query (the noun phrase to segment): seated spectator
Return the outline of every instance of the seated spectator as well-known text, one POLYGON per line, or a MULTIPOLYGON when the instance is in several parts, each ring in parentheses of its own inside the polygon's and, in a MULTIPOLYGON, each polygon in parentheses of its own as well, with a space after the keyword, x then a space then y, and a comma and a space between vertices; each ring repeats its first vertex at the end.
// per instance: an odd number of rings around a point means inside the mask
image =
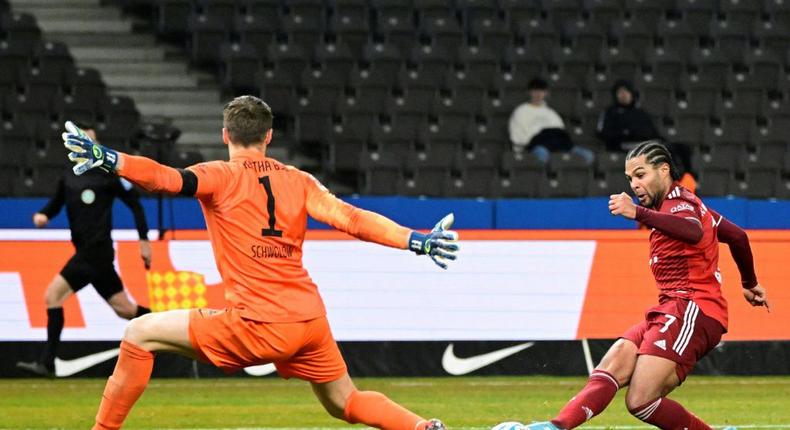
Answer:
MULTIPOLYGON (((602 113, 598 122, 597 136, 605 142, 606 150, 610 152, 627 152, 643 141, 655 139, 665 141, 654 124, 649 114, 638 106, 639 98, 639 93, 630 80, 624 79, 618 79, 612 89, 613 104, 602 113)), ((667 143, 682 175, 681 182, 686 188, 694 192, 696 187, 696 182, 691 173, 691 150, 687 145, 678 143, 667 143)))
POLYGON ((633 148, 640 142, 653 139, 663 140, 648 113, 637 106, 639 95, 631 81, 625 79, 621 79, 616 81, 612 89, 613 105, 601 114, 598 123, 597 136, 605 142, 607 151, 614 152, 626 152, 633 148))
POLYGON ((551 152, 567 152, 574 153, 582 157, 590 163, 595 159, 592 150, 575 145, 564 128, 564 122, 557 112, 549 107, 545 101, 548 94, 548 85, 546 81, 540 78, 534 78, 528 83, 529 101, 518 106, 511 115, 509 122, 509 133, 514 152, 520 153, 526 150, 534 154, 544 162, 548 162, 551 152))

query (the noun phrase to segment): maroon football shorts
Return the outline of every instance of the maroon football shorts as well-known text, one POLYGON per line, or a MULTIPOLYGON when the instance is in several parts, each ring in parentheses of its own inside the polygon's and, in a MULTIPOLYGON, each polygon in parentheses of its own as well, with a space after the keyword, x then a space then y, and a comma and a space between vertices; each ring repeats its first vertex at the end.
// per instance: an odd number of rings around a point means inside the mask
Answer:
POLYGON ((699 307, 693 301, 682 299, 672 299, 648 310, 644 321, 633 326, 623 334, 622 338, 629 340, 638 346, 638 354, 662 357, 676 362, 676 373, 682 383, 696 363, 718 344, 725 330, 718 321, 703 314, 699 307))

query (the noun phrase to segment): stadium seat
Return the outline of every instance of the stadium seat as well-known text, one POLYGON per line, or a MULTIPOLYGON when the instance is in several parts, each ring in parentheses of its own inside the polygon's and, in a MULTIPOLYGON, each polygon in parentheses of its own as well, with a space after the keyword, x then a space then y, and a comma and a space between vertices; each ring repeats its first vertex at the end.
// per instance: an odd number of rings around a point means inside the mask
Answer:
POLYGON ((276 17, 280 15, 282 11, 282 4, 281 0, 241 0, 240 9, 250 15, 264 16, 269 17, 276 17))
POLYGON ((32 133, 36 130, 40 123, 48 121, 52 118, 50 117, 51 97, 34 98, 23 95, 9 94, 5 99, 4 105, 5 115, 12 118, 14 124, 22 129, 32 133))
MULTIPOLYGON (((430 41, 431 47, 440 48, 446 52, 454 52, 458 47, 463 45, 465 41, 464 33, 458 23, 453 16, 438 16, 434 17, 426 17, 421 22, 421 36, 430 41)), ((446 4, 441 8, 446 11, 447 7, 446 4)), ((417 3, 423 3, 423 0, 417 3)))
POLYGON ((689 67, 689 72, 697 76, 700 81, 716 85, 723 85, 732 68, 731 62, 724 54, 721 50, 715 47, 711 48, 696 47, 690 54, 689 67))
POLYGON ((378 121, 372 124, 370 130, 370 139, 371 145, 382 152, 405 158, 415 150, 416 128, 410 127, 400 124, 397 117, 383 121, 378 121))
POLYGON ((531 44, 529 45, 509 45, 506 49, 504 55, 504 63, 508 65, 513 76, 518 76, 519 80, 526 81, 534 77, 542 76, 545 71, 545 62, 542 58, 542 53, 537 51, 531 44))
POLYGON ((476 98, 471 100, 454 97, 450 94, 440 92, 431 100, 428 112, 437 119, 443 127, 454 130, 454 136, 460 142, 465 126, 473 119, 473 112, 470 111, 470 105, 476 102, 476 98))
POLYGON ((448 71, 443 81, 443 87, 449 91, 456 98, 464 100, 480 100, 486 95, 491 81, 490 77, 483 75, 478 75, 473 72, 463 68, 458 68, 448 71))
POLYGON ((257 71, 255 79, 256 85, 260 90, 259 96, 276 112, 283 115, 291 115, 290 106, 290 100, 294 93, 294 86, 299 79, 301 73, 294 75, 291 71, 282 69, 278 67, 266 67, 257 71))
POLYGON ((371 113, 377 113, 383 111, 385 101, 390 95, 393 82, 388 73, 377 68, 363 67, 358 66, 350 71, 347 81, 349 90, 353 91, 353 102, 356 104, 364 104, 364 109, 369 109, 371 113))
POLYGON ((313 57, 316 63, 320 64, 325 75, 330 75, 335 79, 341 81, 345 81, 354 64, 354 58, 351 50, 348 45, 342 42, 329 42, 320 44, 315 46, 313 57))
POLYGON ((635 83, 640 92, 640 105, 649 113, 653 116, 663 117, 667 114, 669 106, 673 99, 675 78, 670 76, 651 74, 638 74, 635 83))
POLYGON ((351 22, 359 22, 363 21, 367 22, 369 17, 369 4, 367 0, 332 0, 330 3, 333 7, 334 16, 339 17, 348 17, 351 22))
POLYGON ((623 77, 631 79, 641 68, 640 62, 636 55, 628 47, 606 47, 601 50, 597 60, 597 63, 601 69, 605 70, 607 75, 615 77, 623 77))
POLYGON ((371 32, 367 16, 347 15, 335 13, 329 21, 328 28, 330 32, 336 35, 337 39, 337 43, 346 45, 350 50, 352 58, 360 59, 362 56, 364 48, 370 40, 369 36, 371 32))
POLYGON ((786 28, 790 28, 790 5, 786 2, 782 0, 764 0, 762 3, 763 11, 770 19, 770 21, 778 24, 786 28))
POLYGON ((473 151, 465 151, 456 154, 453 165, 453 170, 450 179, 446 184, 445 191, 447 196, 462 197, 474 197, 479 198, 490 197, 492 193, 492 187, 494 183, 498 178, 499 162, 499 157, 487 152, 480 153, 473 151))
POLYGON ((646 23, 656 23, 663 19, 668 9, 674 7, 674 0, 649 1, 641 0, 625 0, 624 7, 628 16, 633 19, 646 23))
POLYGON ((769 167, 757 166, 750 166, 746 168, 744 180, 742 183, 742 187, 738 192, 748 198, 764 199, 776 197, 781 178, 779 169, 769 167))
POLYGON ((448 6, 448 2, 444 0, 418 0, 413 3, 414 10, 418 21, 421 24, 438 19, 455 19, 455 14, 451 2, 448 6))
POLYGON ((539 4, 535 2, 520 0, 499 0, 499 7, 503 14, 505 22, 508 23, 508 28, 512 30, 517 30, 520 24, 531 21, 531 20, 540 18, 541 12, 539 4))
POLYGON ((287 42, 281 42, 276 44, 270 44, 267 51, 266 61, 274 65, 274 68, 283 72, 283 75, 289 75, 295 77, 301 76, 302 71, 307 67, 308 63, 306 52, 311 51, 304 51, 298 44, 287 42))
POLYGON ((459 129, 454 128, 450 125, 444 123, 436 118, 431 118, 424 122, 418 127, 417 134, 417 149, 428 151, 434 156, 452 159, 460 151, 462 140, 463 128, 459 129))
POLYGON ((581 98, 581 94, 587 75, 580 76, 567 74, 554 74, 550 77, 549 84, 549 105, 563 117, 569 117, 574 115, 578 104, 581 98))
POLYGON ((678 76, 685 71, 685 67, 686 60, 682 57, 680 53, 672 49, 662 46, 656 46, 646 53, 644 63, 649 73, 654 76, 678 76))
POLYGON ((25 165, 25 151, 21 148, 26 148, 32 145, 32 134, 21 126, 17 125, 12 122, 5 122, 0 129, 0 154, 3 154, 0 158, 0 166, 3 166, 2 170, 10 166, 20 167, 25 165))
POLYGON ((386 103, 385 112, 397 122, 399 126, 414 131, 423 121, 427 115, 426 107, 430 105, 431 98, 425 97, 419 94, 404 93, 404 94, 389 98, 386 103))
POLYGON ((527 21, 518 22, 517 33, 518 38, 527 42, 525 43, 538 57, 546 60, 550 59, 553 51, 559 42, 559 36, 552 23, 547 20, 538 18, 527 21))
POLYGON ((452 56, 445 50, 442 47, 429 45, 420 45, 414 47, 409 58, 410 63, 418 66, 421 73, 426 77, 435 79, 439 81, 443 78, 446 72, 450 69, 452 62, 452 56))
POLYGON ((326 12, 324 9, 324 0, 289 0, 283 3, 289 15, 294 16, 299 16, 304 23, 315 26, 321 27, 325 19, 326 12))
POLYGON ((5 42, 9 45, 15 46, 25 52, 31 52, 40 42, 42 36, 41 31, 34 16, 28 13, 15 13, 4 17, 3 16, 0 26, 4 31, 6 35, 5 42))
POLYGON ((762 12, 760 2, 749 2, 737 0, 719 0, 718 9, 719 13, 723 14, 726 20, 737 25, 744 25, 749 27, 758 20, 762 12))
POLYGON ((609 29, 608 35, 611 40, 615 41, 615 45, 621 48, 629 49, 633 52, 641 57, 653 47, 654 43, 654 34, 651 27, 634 18, 614 21, 609 29))
MULTIPOLYGON (((754 80, 763 84, 772 86, 780 81, 782 74, 782 61, 770 48, 766 47, 765 49, 761 48, 753 49, 748 50, 744 56, 743 63, 748 69, 754 80)), ((787 52, 787 47, 785 50, 780 52, 787 52)))
POLYGON ((290 110, 294 116, 295 135, 298 141, 304 145, 305 143, 312 144, 320 143, 330 122, 330 114, 334 104, 334 100, 328 101, 324 98, 313 93, 309 92, 307 93, 299 94, 292 97, 290 110))
POLYGON ((252 44, 244 42, 240 43, 233 43, 225 42, 220 48, 220 73, 223 87, 227 89, 233 89, 234 93, 239 94, 248 94, 257 90, 256 74, 260 66, 258 54, 255 48, 252 44))
POLYGON ((499 68, 498 59, 494 52, 484 46, 472 45, 465 45, 457 48, 456 57, 456 62, 462 65, 465 70, 471 75, 475 76, 477 79, 481 79, 486 83, 490 82, 494 75, 498 72, 499 68))
POLYGON ((358 154, 360 161, 360 166, 363 172, 362 185, 362 191, 367 194, 378 195, 394 195, 398 193, 398 187, 402 179, 402 166, 403 162, 400 156, 393 154, 374 152, 362 152, 358 154))
POLYGON ((460 13, 462 21, 466 30, 470 30, 476 27, 483 22, 487 22, 492 23, 498 19, 498 14, 497 3, 483 0, 456 0, 455 7, 460 13))
POLYGON ((220 49, 223 43, 229 39, 229 28, 221 18, 214 17, 210 15, 196 15, 192 14, 189 19, 188 30, 190 34, 189 43, 189 53, 191 61, 195 64, 206 65, 218 64, 221 54, 220 49))
MULTIPOLYGON (((68 120, 82 120, 95 121, 96 117, 97 98, 95 103, 90 100, 85 101, 81 98, 70 95, 53 96, 52 101, 52 113, 56 118, 55 124, 62 124, 68 120)), ((60 134, 56 135, 59 139, 60 134)))
POLYGON ((396 80, 401 69, 402 62, 403 57, 397 45, 377 42, 370 42, 365 47, 363 51, 363 61, 372 69, 376 70, 377 73, 387 77, 388 84, 393 84, 396 80))
POLYGON ((223 23, 226 28, 232 28, 236 16, 238 12, 237 5, 239 4, 238 0, 195 0, 195 10, 200 14, 209 16, 223 23))
POLYGON ((582 12, 581 3, 577 0, 548 0, 540 2, 542 11, 548 18, 555 29, 561 29, 568 23, 573 22, 581 18, 582 12))
POLYGON ((601 25, 594 21, 582 19, 578 19, 571 22, 567 22, 562 29, 564 41, 569 42, 577 53, 585 55, 588 61, 594 61, 599 53, 606 43, 606 31, 601 25))
POLYGON ((250 44, 259 56, 265 56, 268 46, 274 42, 277 32, 277 25, 276 16, 268 15, 254 14, 237 15, 234 20, 234 33, 237 34, 241 43, 250 44))
POLYGON ((489 154, 493 156, 498 160, 501 159, 502 154, 510 147, 510 144, 506 129, 498 127, 492 127, 486 117, 480 117, 478 120, 471 122, 465 127, 463 140, 464 146, 472 150, 477 154, 489 154))
MULTIPOLYGON (((675 19, 664 19, 659 22, 656 32, 661 47, 676 52, 681 60, 686 61, 689 57, 693 49, 698 46, 699 37, 697 33, 687 21, 675 19)), ((709 24, 705 24, 706 32, 709 24)))
POLYGON ((407 195, 442 196, 449 180, 453 159, 445 156, 428 151, 423 152, 413 152, 409 154, 406 160, 406 169, 410 171, 416 186, 411 190, 404 190, 407 195))
POLYGON ((583 0, 582 3, 585 15, 589 15, 591 19, 601 23, 610 23, 623 20, 623 7, 621 0, 583 0))
POLYGON ((753 39, 758 42, 759 47, 777 54, 785 53, 790 47, 790 31, 782 23, 771 20, 761 20, 753 23, 751 34, 753 39))
POLYGON ((356 171, 360 169, 360 154, 368 154, 367 131, 356 130, 345 126, 341 121, 332 125, 327 132, 327 140, 328 144, 324 155, 325 168, 332 172, 349 170, 356 171))
POLYGON ((107 129, 111 129, 118 133, 123 133, 127 135, 133 134, 136 130, 140 120, 140 114, 131 98, 127 96, 119 96, 109 97, 101 101, 98 106, 98 112, 99 120, 107 126, 107 129))
POLYGON ((750 46, 750 31, 752 27, 751 22, 747 24, 736 21, 718 19, 711 22, 709 34, 711 39, 715 40, 715 44, 728 59, 732 62, 740 61, 750 46))
POLYGON ((187 33, 190 14, 193 12, 193 4, 192 0, 156 0, 157 10, 156 16, 158 17, 157 24, 157 32, 162 35, 169 36, 180 36, 187 33))
MULTIPOLYGON (((521 78, 522 74, 517 74, 509 70, 504 70, 495 75, 491 83, 491 88, 496 92, 500 94, 519 94, 526 99, 528 92, 527 87, 528 83, 527 79, 521 78)), ((525 74, 522 76, 541 76, 541 74, 525 74)))
POLYGON ((33 49, 34 63, 39 69, 50 71, 51 70, 61 74, 70 69, 74 68, 74 62, 69 50, 65 44, 58 42, 46 42, 38 45, 33 49))
POLYGON ((500 197, 541 197, 542 184, 546 181, 546 168, 545 164, 532 154, 526 153, 516 153, 508 151, 502 157, 502 169, 506 172, 506 176, 495 182, 492 191, 493 195, 500 197))
POLYGON ((336 120, 346 128, 360 135, 368 136, 371 125, 379 119, 379 113, 384 100, 377 100, 369 98, 358 99, 352 96, 344 96, 338 100, 335 108, 336 120))
POLYGON ((21 72, 20 81, 24 88, 24 94, 29 98, 47 100, 53 96, 63 94, 63 75, 62 71, 56 68, 46 68, 32 67, 21 72))
POLYGON ((417 44, 414 26, 411 20, 411 9, 408 9, 409 17, 405 18, 399 15, 381 15, 385 12, 379 10, 377 24, 377 33, 386 43, 396 47, 401 57, 406 58, 417 44))
POLYGON ((495 19, 484 19, 470 23, 469 30, 472 39, 476 41, 479 46, 483 46, 490 50, 497 52, 505 46, 509 46, 514 38, 513 33, 507 30, 505 23, 495 19))
POLYGON ((727 169, 714 166, 705 166, 698 168, 699 172, 697 191, 698 194, 704 197, 709 196, 725 196, 737 192, 737 182, 732 171, 727 169))
POLYGON ((319 21, 313 21, 299 14, 290 14, 281 18, 280 29, 290 45, 298 46, 305 54, 313 52, 313 48, 318 44, 322 43, 323 39, 323 23, 319 21))
POLYGON ((73 96, 79 98, 80 102, 92 106, 96 106, 100 100, 106 96, 107 91, 106 86, 98 70, 91 68, 76 68, 66 72, 64 79, 64 83, 68 94, 73 96))
POLYGON ((675 8, 682 13, 683 19, 696 34, 701 35, 705 34, 714 18, 717 7, 718 0, 677 0, 675 8))

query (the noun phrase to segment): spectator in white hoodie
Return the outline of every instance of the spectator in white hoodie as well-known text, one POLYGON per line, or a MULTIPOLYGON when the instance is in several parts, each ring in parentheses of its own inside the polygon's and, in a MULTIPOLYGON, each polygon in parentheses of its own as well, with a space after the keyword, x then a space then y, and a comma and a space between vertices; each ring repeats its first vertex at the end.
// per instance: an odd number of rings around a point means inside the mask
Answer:
POLYGON ((533 78, 528 84, 529 102, 519 105, 512 114, 509 121, 509 133, 514 152, 520 153, 526 150, 532 153, 544 162, 548 162, 551 152, 570 152, 580 156, 590 163, 594 161, 594 153, 588 149, 575 145, 564 128, 564 123, 559 114, 547 105, 545 101, 548 94, 548 84, 543 78, 533 78))

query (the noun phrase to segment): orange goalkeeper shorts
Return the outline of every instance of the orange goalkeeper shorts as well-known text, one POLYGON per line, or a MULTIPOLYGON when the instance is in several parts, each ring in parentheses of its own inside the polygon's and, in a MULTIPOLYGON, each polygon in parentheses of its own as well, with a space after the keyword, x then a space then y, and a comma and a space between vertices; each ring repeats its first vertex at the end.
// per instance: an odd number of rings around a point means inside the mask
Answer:
POLYGON ((195 309, 190 312, 189 329, 190 341, 199 358, 203 361, 211 363, 227 373, 233 372, 249 366, 273 363, 282 378, 295 377, 317 383, 331 382, 338 379, 346 374, 348 369, 333 337, 327 320, 325 316, 306 321, 285 323, 269 323, 244 319, 232 307, 224 310, 195 309))

